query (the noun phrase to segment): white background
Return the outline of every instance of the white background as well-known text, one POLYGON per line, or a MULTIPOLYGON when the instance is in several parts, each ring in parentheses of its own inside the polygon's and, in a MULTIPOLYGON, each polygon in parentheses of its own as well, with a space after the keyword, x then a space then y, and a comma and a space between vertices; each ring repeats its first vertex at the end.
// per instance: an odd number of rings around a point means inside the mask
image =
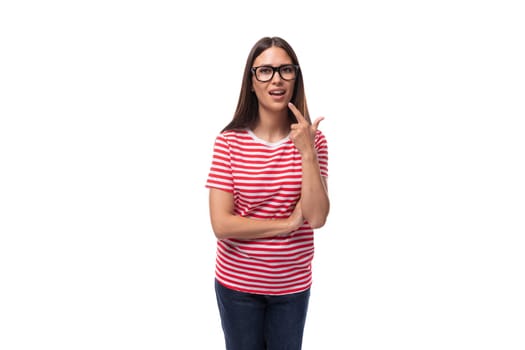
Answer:
POLYGON ((332 208, 327 225, 317 231, 313 287, 303 349, 316 349, 525 349, 525 236, 525 149, 523 120, 525 116, 525 14, 516 1, 409 1, 297 2, 198 1, 2 1, 0 11, 0 349, 223 349, 223 341, 213 288, 215 239, 209 226, 206 183, 214 137, 231 118, 237 102, 245 60, 253 44, 263 36, 281 35, 294 47, 302 67, 312 117, 326 116, 320 127, 330 142, 329 186, 332 208))

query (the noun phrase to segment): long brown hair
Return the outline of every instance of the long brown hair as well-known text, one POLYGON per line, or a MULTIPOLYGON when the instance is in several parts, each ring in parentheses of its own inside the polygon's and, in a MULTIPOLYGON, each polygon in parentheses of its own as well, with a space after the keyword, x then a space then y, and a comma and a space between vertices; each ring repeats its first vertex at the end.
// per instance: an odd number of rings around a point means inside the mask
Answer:
MULTIPOLYGON (((254 128, 258 118, 258 100, 255 93, 251 93, 252 79, 252 74, 251 70, 254 60, 265 50, 271 47, 278 47, 284 49, 291 59, 293 64, 299 65, 298 59, 292 47, 283 39, 279 37, 263 37, 255 43, 250 52, 247 59, 244 71, 241 89, 237 106, 232 120, 222 131, 237 129, 254 128)), ((307 106, 301 69, 299 69, 295 81, 294 90, 291 102, 296 106, 306 119, 310 122, 309 112, 307 106)), ((288 110, 288 116, 290 124, 298 122, 290 110, 288 110)))

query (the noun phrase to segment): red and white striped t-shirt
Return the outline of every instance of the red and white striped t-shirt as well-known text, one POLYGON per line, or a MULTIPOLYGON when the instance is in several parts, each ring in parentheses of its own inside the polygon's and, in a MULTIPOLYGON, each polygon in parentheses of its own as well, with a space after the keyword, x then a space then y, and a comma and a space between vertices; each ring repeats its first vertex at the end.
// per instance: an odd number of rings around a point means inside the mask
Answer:
MULTIPOLYGON (((300 154, 289 137, 275 143, 269 143, 258 138, 249 130, 234 131, 230 130, 218 135, 214 144, 212 165, 206 183, 206 188, 215 188, 231 192, 234 199, 234 214, 255 219, 271 219, 287 218, 292 213, 296 203, 300 196, 302 171, 300 154)), ((312 228, 305 222, 300 228, 289 234, 260 239, 229 239, 217 240, 216 279, 225 286, 238 291, 260 294, 279 295, 303 291, 309 288, 312 281, 311 264, 314 253, 314 237, 312 228)), ((318 129, 314 141, 322 176, 328 176, 328 154, 326 138, 318 129)))

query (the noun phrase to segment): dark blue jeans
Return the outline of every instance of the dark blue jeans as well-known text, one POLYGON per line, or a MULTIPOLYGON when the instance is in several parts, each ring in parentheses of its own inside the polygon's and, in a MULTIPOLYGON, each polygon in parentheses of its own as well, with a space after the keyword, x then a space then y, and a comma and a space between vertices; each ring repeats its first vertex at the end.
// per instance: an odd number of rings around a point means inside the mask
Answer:
POLYGON ((215 280, 215 289, 227 350, 300 350, 302 346, 302 341, 310 293, 309 289, 303 292, 279 296, 244 293, 227 288, 215 280))

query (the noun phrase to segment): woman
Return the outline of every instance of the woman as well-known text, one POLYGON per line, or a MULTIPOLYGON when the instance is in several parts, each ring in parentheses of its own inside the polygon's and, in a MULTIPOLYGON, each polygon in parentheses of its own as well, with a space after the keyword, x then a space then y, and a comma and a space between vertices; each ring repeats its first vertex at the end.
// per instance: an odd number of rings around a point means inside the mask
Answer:
POLYGON ((209 204, 211 224, 217 240, 216 278, 215 285, 217 300, 227 350, 301 349, 302 340, 312 280, 311 267, 314 250, 313 229, 324 226, 329 210, 329 200, 326 183, 328 154, 325 136, 318 128, 322 116, 311 123, 306 102, 302 74, 296 54, 286 41, 278 37, 264 37, 254 45, 247 59, 238 104, 232 120, 215 139, 213 159, 206 185, 209 190, 209 204))

